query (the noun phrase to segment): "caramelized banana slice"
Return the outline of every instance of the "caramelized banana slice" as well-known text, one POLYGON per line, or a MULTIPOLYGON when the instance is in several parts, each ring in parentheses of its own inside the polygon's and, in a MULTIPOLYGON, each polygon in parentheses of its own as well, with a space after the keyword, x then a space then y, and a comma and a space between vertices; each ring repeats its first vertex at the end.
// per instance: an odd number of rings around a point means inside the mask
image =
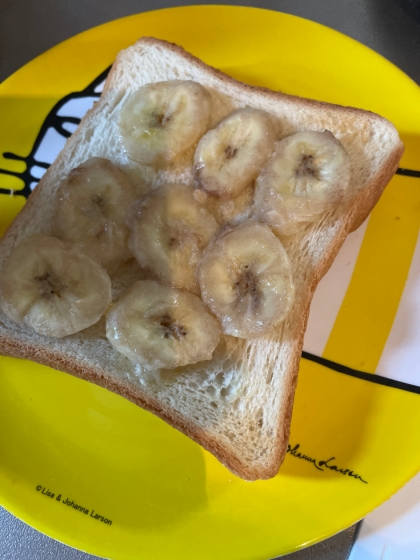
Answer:
POLYGON ((18 323, 23 323, 33 328, 38 334, 59 338, 78 332, 96 323, 111 304, 111 281, 101 266, 84 255, 72 249, 68 249, 63 242, 55 238, 39 234, 25 238, 12 252, 5 263, 0 278, 0 305, 5 314, 12 320, 18 323))
POLYGON ((194 160, 196 176, 201 188, 216 197, 229 197, 236 196, 250 184, 257 176, 273 150, 275 139, 275 132, 271 116, 263 111, 248 108, 238 110, 227 117, 214 129, 207 132, 200 141, 196 149, 194 160))
POLYGON ((328 131, 321 132, 307 131, 297 133, 284 139, 276 144, 275 150, 256 182, 255 199, 255 215, 270 225, 277 234, 288 236, 296 233, 308 224, 318 219, 320 215, 341 201, 349 184, 350 174, 349 157, 341 143, 328 131))
POLYGON ((207 90, 198 83, 191 81, 174 80, 149 84, 129 95, 121 110, 119 124, 122 142, 130 158, 140 163, 159 166, 170 163, 195 145, 208 128, 211 116, 211 97, 207 90))
POLYGON ((135 199, 135 193, 124 173, 107 159, 99 158, 91 158, 71 171, 68 177, 62 181, 58 190, 55 201, 55 211, 52 224, 52 233, 61 239, 72 243, 76 248, 101 264, 111 275, 120 265, 132 256, 127 246, 128 238, 128 231, 125 221, 128 208, 135 199))
POLYGON ((250 339, 268 333, 284 320, 294 300, 294 288, 291 265, 287 254, 281 243, 267 225, 249 220, 223 233, 205 250, 199 269, 199 280, 203 300, 218 318, 224 333, 241 338, 250 339))
POLYGON ((112 345, 121 353, 134 362, 141 364, 145 369, 172 368, 211 359, 220 337, 220 328, 217 322, 208 312, 199 298, 192 294, 180 291, 151 280, 137 281, 112 308, 107 317, 106 334, 112 345))
POLYGON ((129 246, 136 259, 142 267, 149 270, 160 280, 177 288, 199 293, 199 288, 196 273, 197 265, 204 248, 219 229, 217 222, 211 213, 194 198, 192 187, 180 184, 166 184, 149 193, 137 202, 132 208, 128 222, 130 230, 129 246))

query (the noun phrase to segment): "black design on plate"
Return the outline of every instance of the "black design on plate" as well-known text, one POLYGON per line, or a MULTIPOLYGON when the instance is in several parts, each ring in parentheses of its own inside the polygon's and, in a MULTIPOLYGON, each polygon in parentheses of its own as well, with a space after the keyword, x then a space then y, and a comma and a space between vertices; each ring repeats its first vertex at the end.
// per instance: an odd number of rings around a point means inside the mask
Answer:
POLYGON ((63 106, 70 101, 76 99, 91 98, 98 99, 102 93, 95 91, 105 80, 109 72, 111 67, 109 67, 96 78, 83 90, 79 92, 73 92, 59 100, 47 116, 42 125, 29 155, 25 157, 20 155, 9 152, 3 152, 3 158, 11 160, 22 161, 27 165, 23 172, 17 172, 0 168, 0 174, 8 175, 17 177, 24 182, 24 188, 16 190, 0 188, 0 194, 16 195, 28 197, 40 179, 33 175, 33 168, 38 167, 47 170, 52 162, 44 161, 35 158, 36 153, 49 131, 55 130, 64 140, 71 136, 72 132, 67 129, 66 124, 75 127, 79 124, 81 119, 79 117, 68 115, 58 115, 58 113, 63 106))
POLYGON ((374 383, 402 390, 418 394, 420 394, 420 387, 418 386, 391 379, 378 375, 357 370, 322 357, 303 351, 302 354, 302 358, 312 361, 335 371, 360 379, 374 383))
POLYGON ((418 178, 420 178, 420 171, 402 168, 398 168, 396 172, 396 174, 406 176, 418 178))

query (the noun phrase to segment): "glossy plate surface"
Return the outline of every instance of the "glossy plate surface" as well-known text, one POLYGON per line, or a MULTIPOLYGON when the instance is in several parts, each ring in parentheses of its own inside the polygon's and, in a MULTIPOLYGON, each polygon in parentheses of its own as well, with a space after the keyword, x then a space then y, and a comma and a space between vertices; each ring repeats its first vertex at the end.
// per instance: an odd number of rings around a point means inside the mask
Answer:
MULTIPOLYGON (((22 360, 0 357, 0 503, 18 517, 52 537, 84 551, 112 559, 257 560, 285 554, 334 534, 360 519, 395 492, 420 469, 420 396, 411 390, 394 388, 346 375, 303 358, 293 414, 291 449, 278 476, 269 481, 245 482, 231 474, 208 453, 157 418, 107 391, 46 367, 22 360)), ((28 190, 42 170, 35 169, 44 149, 61 144, 52 133, 39 142, 39 132, 48 114, 48 126, 64 138, 72 129, 72 122, 60 120, 60 100, 74 92, 84 92, 78 97, 95 99, 101 75, 120 51, 144 34, 176 42, 206 62, 245 82, 295 94, 376 111, 394 122, 407 146, 401 167, 420 170, 420 90, 409 78, 375 52, 328 28, 289 15, 250 8, 203 6, 162 10, 129 17, 89 30, 55 47, 21 69, 0 86, 0 155, 0 188, 28 190), (24 170, 32 165, 32 177, 24 170), (24 157, 11 159, 10 153, 24 157)), ((375 373, 394 322, 415 250, 420 220, 420 178, 395 176, 366 226, 351 277, 323 351, 323 357, 359 370, 375 373)), ((1 232, 25 203, 24 196, 0 194, 0 218, 1 232)))

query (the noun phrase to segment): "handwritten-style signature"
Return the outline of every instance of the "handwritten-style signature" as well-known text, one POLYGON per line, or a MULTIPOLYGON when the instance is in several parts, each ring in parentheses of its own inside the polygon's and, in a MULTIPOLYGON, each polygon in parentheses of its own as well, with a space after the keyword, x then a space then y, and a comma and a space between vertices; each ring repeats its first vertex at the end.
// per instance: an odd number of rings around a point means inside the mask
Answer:
POLYGON ((301 444, 297 444, 292 447, 289 443, 287 453, 289 453, 293 456, 297 458, 305 460, 313 464, 316 469, 323 471, 327 469, 334 471, 343 475, 351 477, 360 481, 367 484, 368 482, 365 480, 358 474, 349 469, 340 468, 332 462, 335 461, 335 457, 331 457, 326 460, 318 460, 316 459, 301 453, 299 450, 301 444))

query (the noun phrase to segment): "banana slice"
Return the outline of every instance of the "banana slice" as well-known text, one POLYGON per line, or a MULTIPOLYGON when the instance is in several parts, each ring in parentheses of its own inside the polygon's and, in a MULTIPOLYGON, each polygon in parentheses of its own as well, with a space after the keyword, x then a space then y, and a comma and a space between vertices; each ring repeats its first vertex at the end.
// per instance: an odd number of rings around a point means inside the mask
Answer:
POLYGON ((194 160, 195 174, 201 188, 216 197, 236 196, 254 180, 273 151, 275 139, 275 131, 271 116, 263 111, 248 108, 237 110, 225 119, 214 129, 207 132, 200 141, 196 149, 194 160))
POLYGON ((140 163, 157 166, 170 163, 195 145, 208 128, 211 116, 211 97, 207 90, 198 83, 191 81, 174 80, 149 84, 132 93, 125 102, 120 112, 119 125, 122 142, 130 158, 140 163))
POLYGON ((350 173, 349 157, 341 143, 328 131, 321 132, 307 131, 297 133, 284 139, 276 144, 275 150, 256 182, 255 199, 255 215, 270 225, 278 235, 293 235, 310 223, 318 219, 320 215, 334 206, 343 198, 349 183, 350 173))
POLYGON ((137 281, 112 308, 107 316, 106 335, 113 346, 121 353, 134 362, 139 363, 146 369, 172 368, 211 359, 220 337, 220 328, 217 322, 208 312, 197 296, 168 287, 152 280, 137 281))
POLYGON ((9 318, 18 323, 23 323, 33 328, 38 334, 59 338, 78 332, 96 323, 111 304, 111 280, 100 265, 73 249, 68 249, 62 241, 49 236, 38 234, 26 238, 12 251, 5 264, 0 277, 0 307, 9 318))
POLYGON ((199 288, 196 273, 197 265, 204 248, 219 229, 218 223, 210 212, 195 200, 192 187, 180 184, 166 184, 149 193, 137 202, 130 212, 128 223, 130 229, 129 246, 136 259, 142 267, 152 272, 158 279, 179 289, 185 289, 192 292, 199 293, 199 288))
POLYGON ((199 276, 202 298, 220 321, 224 333, 241 338, 250 339, 268 333, 284 320, 294 301, 294 288, 291 265, 287 253, 280 242, 267 225, 253 221, 247 221, 221 234, 219 238, 205 250, 199 269, 199 276))
POLYGON ((101 158, 91 158, 70 172, 67 178, 62 181, 58 190, 55 201, 55 211, 52 223, 52 234, 61 239, 72 243, 76 248, 101 264, 111 274, 124 262, 132 256, 127 246, 129 232, 125 223, 128 208, 135 200, 135 193, 124 173, 108 160, 101 158))
POLYGON ((250 217, 252 213, 254 200, 254 189, 252 184, 243 190, 235 197, 229 197, 217 198, 198 188, 194 189, 194 198, 202 205, 207 208, 216 219, 220 226, 233 225, 237 224, 250 217))

